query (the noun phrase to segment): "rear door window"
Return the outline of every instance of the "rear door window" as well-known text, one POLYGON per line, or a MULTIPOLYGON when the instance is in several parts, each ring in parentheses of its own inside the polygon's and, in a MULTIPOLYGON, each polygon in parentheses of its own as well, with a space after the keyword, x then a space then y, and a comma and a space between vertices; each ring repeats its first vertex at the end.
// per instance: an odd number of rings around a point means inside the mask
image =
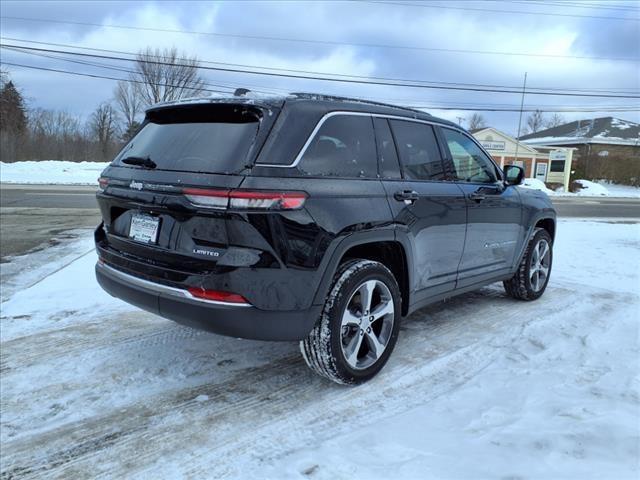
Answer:
POLYGON ((444 180, 444 175, 443 163, 432 125, 409 121, 391 120, 390 124, 394 135, 404 174, 405 179, 424 180, 444 180))
POLYGON ((388 179, 397 179, 401 178, 399 163, 396 148, 388 122, 385 118, 374 118, 374 122, 379 162, 380 177, 388 179))
POLYGON ((131 166, 121 162, 128 157, 150 158, 156 165, 156 169, 163 170, 208 173, 232 173, 243 169, 247 162, 247 156, 256 138, 260 122, 261 111, 241 106, 218 105, 214 106, 183 107, 149 112, 145 124, 114 160, 114 164, 122 166, 131 166))
POLYGON ((377 160, 372 118, 367 115, 334 115, 326 119, 308 145, 300 162, 299 168, 305 175, 318 176, 377 178, 377 160))

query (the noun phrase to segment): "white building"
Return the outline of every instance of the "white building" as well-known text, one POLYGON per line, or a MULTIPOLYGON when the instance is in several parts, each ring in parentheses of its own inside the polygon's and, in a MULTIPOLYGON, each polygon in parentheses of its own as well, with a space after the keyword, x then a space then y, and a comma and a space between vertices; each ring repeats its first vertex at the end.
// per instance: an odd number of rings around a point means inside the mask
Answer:
POLYGON ((501 167, 511 164, 520 166, 524 169, 526 178, 535 178, 549 184, 562 185, 568 192, 574 148, 543 146, 532 146, 518 141, 514 138, 492 127, 487 127, 470 131, 501 167))

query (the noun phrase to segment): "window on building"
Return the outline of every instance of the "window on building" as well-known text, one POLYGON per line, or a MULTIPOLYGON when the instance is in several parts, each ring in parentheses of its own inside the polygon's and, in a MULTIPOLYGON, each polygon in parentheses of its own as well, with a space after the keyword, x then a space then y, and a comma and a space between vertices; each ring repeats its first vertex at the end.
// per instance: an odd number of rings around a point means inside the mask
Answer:
POLYGON ((394 120, 390 122, 394 135, 405 178, 419 180, 444 180, 444 175, 443 163, 433 129, 431 125, 411 121, 394 120))
POLYGON ((479 183, 493 183, 497 181, 497 176, 494 164, 470 138, 460 132, 446 128, 442 128, 453 161, 456 179, 460 181, 479 183))
POLYGON ((565 166, 565 160, 553 160, 551 161, 550 170, 552 172, 564 172, 565 166))
POLYGON ((303 155, 299 168, 305 175, 321 176, 377 178, 377 159, 372 120, 370 116, 352 115, 337 115, 328 118, 322 125, 303 155))

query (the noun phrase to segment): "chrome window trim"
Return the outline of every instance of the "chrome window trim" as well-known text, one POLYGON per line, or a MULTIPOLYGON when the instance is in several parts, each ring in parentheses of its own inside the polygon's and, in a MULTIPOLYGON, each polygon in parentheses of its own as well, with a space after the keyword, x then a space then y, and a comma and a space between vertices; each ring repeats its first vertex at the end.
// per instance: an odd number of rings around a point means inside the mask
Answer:
POLYGON ((152 291, 154 293, 163 293, 173 297, 178 297, 184 299, 210 304, 237 307, 253 307, 249 304, 244 304, 202 299, 194 296, 187 290, 177 288, 142 279, 120 271, 103 263, 97 263, 98 268, 103 270, 114 277, 120 280, 141 288, 152 291))
POLYGON ((295 168, 300 162, 318 132, 327 119, 340 115, 345 116, 367 116, 373 118, 383 118, 395 120, 401 120, 432 125, 441 126, 442 124, 435 122, 414 118, 387 114, 382 114, 366 112, 340 111, 333 111, 325 114, 318 122, 304 144, 297 156, 291 164, 278 164, 256 163, 255 166, 278 168, 295 168))

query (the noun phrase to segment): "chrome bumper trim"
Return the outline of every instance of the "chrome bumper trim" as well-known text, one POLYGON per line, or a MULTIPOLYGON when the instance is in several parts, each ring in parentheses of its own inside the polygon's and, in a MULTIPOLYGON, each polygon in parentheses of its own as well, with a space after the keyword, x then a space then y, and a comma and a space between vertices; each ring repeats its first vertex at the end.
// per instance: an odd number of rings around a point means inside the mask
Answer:
POLYGON ((110 275, 120 280, 130 284, 158 294, 162 293, 171 296, 208 304, 232 307, 252 307, 252 304, 244 304, 203 299, 194 296, 187 290, 173 287, 142 279, 137 277, 120 271, 103 263, 98 262, 97 268, 102 269, 110 275))

